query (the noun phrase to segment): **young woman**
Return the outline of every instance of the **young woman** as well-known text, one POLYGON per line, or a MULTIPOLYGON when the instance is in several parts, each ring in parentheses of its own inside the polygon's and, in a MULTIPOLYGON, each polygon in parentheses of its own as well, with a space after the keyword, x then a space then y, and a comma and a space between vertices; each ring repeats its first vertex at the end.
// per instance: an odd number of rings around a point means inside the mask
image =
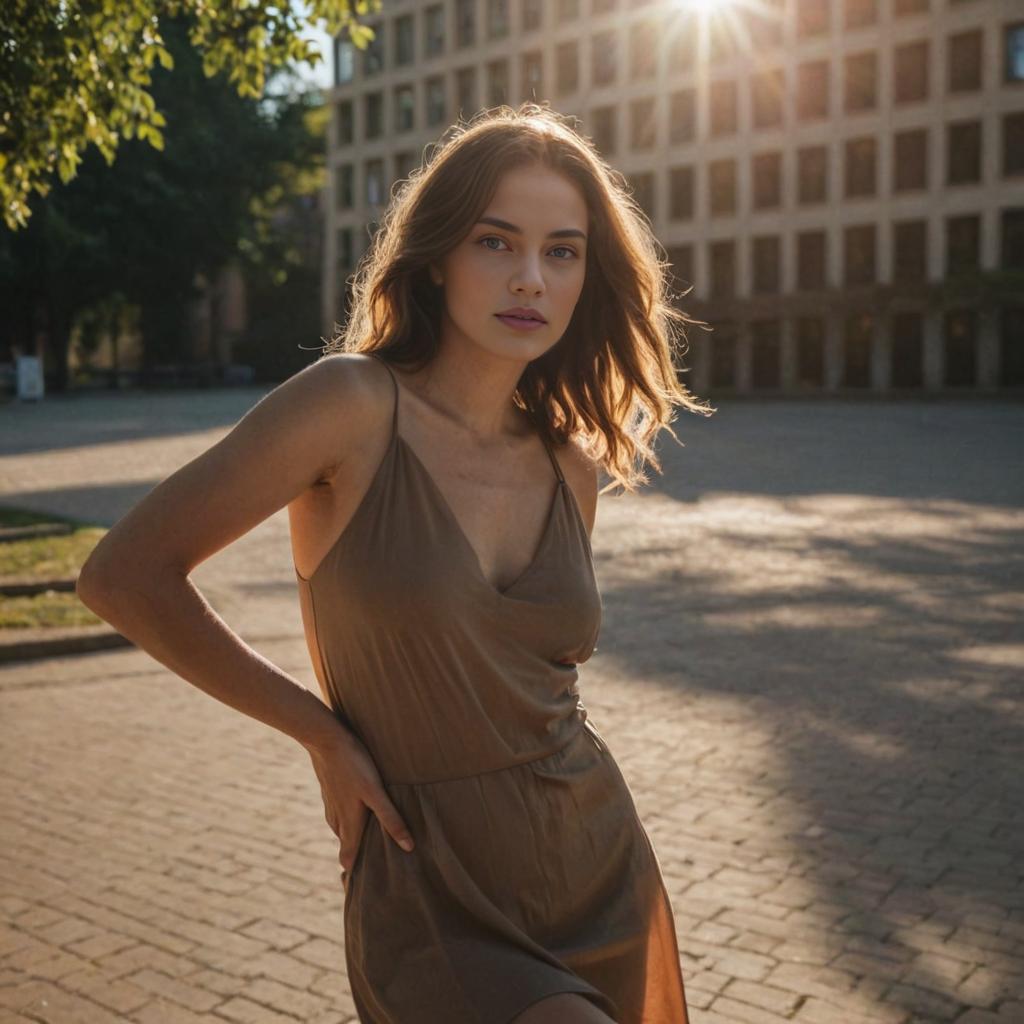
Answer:
POLYGON ((602 610, 590 544, 602 467, 628 490, 640 479, 639 458, 661 468, 648 443, 678 406, 710 414, 677 380, 671 324, 693 322, 672 307, 657 241, 618 176, 565 120, 541 105, 491 110, 458 127, 394 197, 355 280, 349 324, 321 359, 262 398, 221 442, 163 482, 108 533, 81 573, 79 594, 130 638, 206 693, 296 738, 311 756, 342 867, 346 963, 359 1020, 373 1024, 687 1024, 687 1012, 673 917, 659 864, 622 773, 580 699, 579 667, 595 650, 602 610), (289 509, 300 604, 312 661, 326 704, 248 647, 212 612, 187 578, 193 567, 285 505, 289 509))

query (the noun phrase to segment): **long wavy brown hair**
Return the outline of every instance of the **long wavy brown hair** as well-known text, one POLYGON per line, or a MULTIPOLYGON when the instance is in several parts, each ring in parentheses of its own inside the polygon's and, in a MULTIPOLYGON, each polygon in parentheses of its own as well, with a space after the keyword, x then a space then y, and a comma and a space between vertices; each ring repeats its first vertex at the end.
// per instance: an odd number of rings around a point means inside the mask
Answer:
POLYGON ((441 259, 464 239, 490 203, 502 175, 514 167, 539 164, 568 177, 580 190, 588 208, 588 242, 584 287, 568 327, 557 343, 525 367, 513 399, 554 445, 575 439, 612 479, 600 493, 617 486, 634 493, 637 483, 647 483, 644 462, 663 472, 651 441, 663 427, 682 445, 671 426, 675 404, 706 416, 718 411, 696 398, 680 381, 675 358, 687 352, 686 324, 708 327, 673 306, 671 264, 623 176, 611 167, 570 119, 541 104, 526 102, 515 109, 505 104, 452 124, 423 164, 395 185, 371 243, 350 279, 351 303, 347 324, 325 345, 323 352, 373 352, 390 362, 419 370, 438 352, 444 293, 429 277, 428 265, 441 259))

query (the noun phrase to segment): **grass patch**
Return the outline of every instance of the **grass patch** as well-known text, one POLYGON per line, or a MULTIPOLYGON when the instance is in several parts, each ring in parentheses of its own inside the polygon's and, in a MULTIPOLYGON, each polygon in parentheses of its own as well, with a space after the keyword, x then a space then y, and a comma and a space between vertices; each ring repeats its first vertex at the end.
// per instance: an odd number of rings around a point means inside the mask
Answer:
POLYGON ((43 579, 76 577, 89 554, 106 532, 105 528, 76 523, 63 517, 42 514, 0 506, 0 526, 9 527, 32 525, 43 522, 67 522, 73 527, 70 534, 11 541, 0 543, 0 579, 13 577, 43 579))
MULTIPOLYGON (((0 527, 15 527, 56 522, 67 523, 72 527, 69 534, 0 542, 0 582, 6 579, 57 579, 76 578, 88 555, 106 532, 105 528, 86 525, 60 516, 0 506, 0 527)), ((82 603, 74 592, 48 591, 37 595, 3 596, 0 600, 0 629, 63 627, 95 625, 104 622, 82 603)))
POLYGON ((56 628, 99 625, 104 621, 88 609, 73 592, 48 591, 40 594, 28 596, 5 596, 0 603, 0 630, 30 628, 56 628))

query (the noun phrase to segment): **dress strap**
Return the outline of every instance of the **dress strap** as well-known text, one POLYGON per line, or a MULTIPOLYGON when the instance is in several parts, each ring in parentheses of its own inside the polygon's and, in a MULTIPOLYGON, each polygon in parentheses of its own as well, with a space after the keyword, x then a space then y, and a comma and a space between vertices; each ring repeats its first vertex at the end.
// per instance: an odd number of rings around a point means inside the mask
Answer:
POLYGON ((387 370, 392 380, 394 391, 394 403, 392 421, 392 439, 397 433, 399 402, 399 386, 395 375, 392 369, 385 360, 373 352, 366 353, 382 364, 387 370))
POLYGON ((547 439, 541 434, 541 439, 551 461, 560 482, 564 485, 565 481, 561 468, 547 439))

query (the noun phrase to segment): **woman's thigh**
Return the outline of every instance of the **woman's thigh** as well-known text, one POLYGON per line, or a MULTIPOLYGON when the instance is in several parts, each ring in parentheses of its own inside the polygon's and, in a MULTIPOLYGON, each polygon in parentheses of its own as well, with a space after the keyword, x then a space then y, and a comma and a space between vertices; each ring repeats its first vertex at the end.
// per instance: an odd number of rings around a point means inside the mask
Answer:
POLYGON ((614 1020, 583 996, 575 993, 561 993, 540 1000, 515 1017, 509 1024, 615 1024, 614 1020))

